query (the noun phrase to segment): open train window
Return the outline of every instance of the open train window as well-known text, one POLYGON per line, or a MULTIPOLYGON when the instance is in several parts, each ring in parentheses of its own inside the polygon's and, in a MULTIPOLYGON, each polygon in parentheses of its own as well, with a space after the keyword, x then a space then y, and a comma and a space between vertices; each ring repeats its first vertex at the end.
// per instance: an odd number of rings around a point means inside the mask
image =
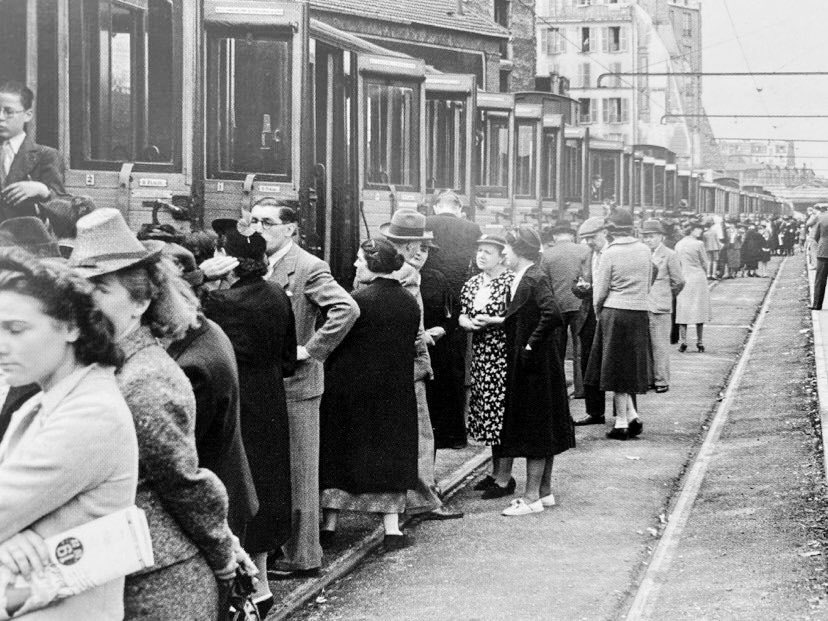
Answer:
POLYGON ((537 146, 536 132, 537 128, 537 121, 517 121, 515 139, 516 143, 515 172, 515 195, 524 198, 535 198, 535 193, 537 146))
POLYGON ((433 190, 437 188, 450 188, 465 194, 466 148, 466 122, 467 108, 465 99, 442 97, 428 99, 426 107, 427 149, 426 155, 427 177, 427 190, 433 190))
POLYGON ((648 164, 644 163, 644 205, 648 207, 654 205, 655 166, 652 164, 648 164))
POLYGON ((543 133, 541 163, 542 161, 541 180, 541 192, 543 198, 551 199, 555 199, 557 195, 556 173, 557 169, 557 151, 558 131, 554 129, 545 129, 543 133))
POLYGON ((566 140, 564 146, 563 178, 564 186, 564 197, 566 201, 579 202, 582 200, 582 188, 583 166, 582 160, 583 146, 582 140, 566 140))
POLYGON ((246 174, 255 173, 266 179, 290 182, 292 174, 292 114, 291 35, 270 32, 216 30, 208 34, 207 120, 208 142, 208 177, 243 178, 246 174))
POLYGON ((419 124, 417 116, 419 90, 408 83, 384 80, 365 79, 365 181, 367 186, 384 188, 391 184, 402 190, 416 190, 419 184, 419 124))
POLYGON ((70 3, 70 76, 71 160, 73 168, 116 169, 125 161, 144 163, 153 169, 172 170, 180 167, 180 67, 181 61, 180 0, 80 0, 70 3))
POLYGON ((478 195, 488 198, 508 198, 509 162, 509 113, 505 111, 485 110, 480 110, 478 115, 479 159, 478 177, 475 182, 478 187, 478 195), (489 189, 481 192, 481 187, 489 189))

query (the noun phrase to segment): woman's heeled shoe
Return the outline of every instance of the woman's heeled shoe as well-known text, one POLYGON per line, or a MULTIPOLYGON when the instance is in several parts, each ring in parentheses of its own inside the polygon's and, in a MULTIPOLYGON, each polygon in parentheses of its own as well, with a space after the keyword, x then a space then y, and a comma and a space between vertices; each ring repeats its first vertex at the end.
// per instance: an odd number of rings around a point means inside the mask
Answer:
POLYGON ((606 433, 606 438, 611 439, 625 441, 629 439, 629 430, 626 428, 619 428, 617 427, 606 433))
POLYGON ((495 482, 491 488, 484 491, 481 497, 483 499, 496 499, 514 494, 516 487, 516 481, 514 478, 510 478, 509 482, 504 486, 502 487, 495 482))
POLYGON ((679 352, 682 353, 686 352, 687 348, 687 344, 685 343, 681 343, 678 349, 679 352))
POLYGON ((705 352, 705 348, 703 344, 701 343, 697 343, 697 349, 699 353, 703 353, 705 352))
POLYGON ((490 475, 486 475, 486 476, 473 486, 473 491, 485 491, 492 488, 493 485, 496 485, 495 478, 490 475))

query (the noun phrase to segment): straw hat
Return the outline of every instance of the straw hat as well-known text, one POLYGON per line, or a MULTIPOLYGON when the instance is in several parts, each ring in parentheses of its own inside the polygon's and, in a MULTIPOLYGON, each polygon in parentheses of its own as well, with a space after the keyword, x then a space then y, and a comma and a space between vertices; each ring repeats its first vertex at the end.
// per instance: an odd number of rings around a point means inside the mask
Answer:
POLYGON ((129 228, 120 211, 113 208, 100 208, 79 219, 77 223, 77 235, 74 249, 69 264, 85 277, 98 276, 118 271, 158 257, 162 249, 148 250, 129 228))

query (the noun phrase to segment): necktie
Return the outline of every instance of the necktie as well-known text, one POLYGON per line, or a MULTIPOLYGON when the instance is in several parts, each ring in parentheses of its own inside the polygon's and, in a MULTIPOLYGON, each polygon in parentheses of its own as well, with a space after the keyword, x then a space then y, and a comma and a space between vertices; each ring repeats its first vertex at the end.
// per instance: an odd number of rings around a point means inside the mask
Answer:
POLYGON ((11 145, 8 141, 5 141, 0 149, 0 187, 5 187, 6 179, 10 170, 14 157, 11 145))

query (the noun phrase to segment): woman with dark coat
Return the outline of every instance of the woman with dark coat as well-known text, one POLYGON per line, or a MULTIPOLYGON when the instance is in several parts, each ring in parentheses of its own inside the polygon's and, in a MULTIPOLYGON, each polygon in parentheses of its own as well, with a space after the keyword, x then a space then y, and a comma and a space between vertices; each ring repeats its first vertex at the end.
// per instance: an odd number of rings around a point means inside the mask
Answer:
MULTIPOLYGON (((515 499, 502 515, 517 516, 540 512, 556 503, 550 487, 554 456, 575 446, 574 429, 569 410, 563 363, 556 341, 555 329, 564 324, 551 287, 544 273, 537 265, 541 255, 541 238, 531 227, 522 226, 507 235, 504 252, 505 266, 515 273, 511 286, 511 299, 505 318, 507 368, 506 373, 506 400, 500 441, 502 457, 524 457, 527 461, 527 480, 523 498, 515 499)), ((507 485, 511 474, 501 471, 497 485, 507 485)))
POLYGON ((759 262, 763 254, 763 247, 767 244, 762 236, 756 229, 754 223, 749 221, 742 248, 742 258, 748 277, 757 277, 756 271, 757 271, 759 262))
POLYGON ((360 309, 360 316, 344 340, 326 361, 325 388, 320 407, 321 423, 320 478, 323 544, 330 544, 341 510, 383 513, 386 550, 406 546, 405 537, 399 529, 398 515, 406 509, 406 490, 414 489, 417 483, 418 437, 418 412, 412 377, 420 312, 416 299, 390 274, 403 266, 403 258, 389 241, 381 239, 362 243, 355 266, 357 282, 368 285, 352 294, 360 309))
MULTIPOLYGON (((280 287, 263 279, 267 271, 266 242, 257 231, 247 236, 231 228, 225 236, 225 252, 239 261, 231 279, 235 280, 229 289, 212 291, 204 298, 204 313, 224 330, 233 346, 239 371, 239 379, 242 435, 259 502, 259 511, 248 526, 245 543, 262 575, 266 575, 266 559, 268 553, 279 548, 290 537, 291 519, 290 452, 286 398, 283 378, 293 375, 296 363, 296 337, 294 317, 289 298, 280 287)), ((273 600, 266 580, 260 580, 254 598, 261 611, 270 608, 273 600)))

